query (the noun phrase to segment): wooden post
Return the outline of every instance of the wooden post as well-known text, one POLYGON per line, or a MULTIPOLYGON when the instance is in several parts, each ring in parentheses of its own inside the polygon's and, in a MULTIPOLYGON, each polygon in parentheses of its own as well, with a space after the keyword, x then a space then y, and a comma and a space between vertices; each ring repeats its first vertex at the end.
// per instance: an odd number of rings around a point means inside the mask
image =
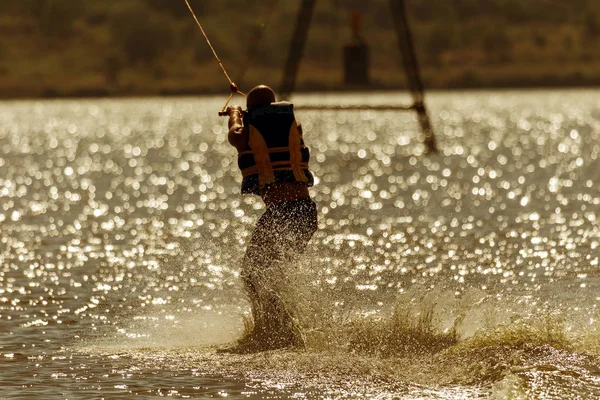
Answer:
POLYGON ((396 30, 399 47, 409 88, 413 98, 414 106, 417 112, 420 125, 424 136, 424 140, 429 152, 438 152, 437 145, 425 104, 424 99, 424 89, 420 75, 416 54, 414 48, 412 36, 406 15, 405 0, 389 0, 392 18, 396 30))
MULTIPOLYGON (((401 109, 413 109, 417 111, 419 123, 424 136, 424 142, 429 152, 434 153, 438 151, 435 138, 425 104, 424 95, 424 89, 420 74, 412 37, 406 13, 405 0, 389 0, 392 19, 397 35, 398 43, 408 84, 413 100, 413 107, 402 107, 401 109)), ((279 92, 280 100, 288 100, 295 88, 297 74, 305 45, 311 18, 317 0, 302 0, 290 46, 279 92)))
POLYGON ((296 22, 295 28, 289 48, 289 52, 285 66, 281 86, 279 90, 279 97, 283 100, 288 100, 295 88, 297 75, 305 44, 316 0, 302 0, 301 7, 296 22))

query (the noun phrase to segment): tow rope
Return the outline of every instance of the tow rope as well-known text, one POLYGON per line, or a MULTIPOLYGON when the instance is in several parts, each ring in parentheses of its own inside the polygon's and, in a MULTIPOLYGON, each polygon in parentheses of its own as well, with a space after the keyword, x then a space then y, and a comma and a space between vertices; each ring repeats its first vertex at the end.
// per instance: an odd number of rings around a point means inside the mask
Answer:
POLYGON ((193 10, 188 1, 189 0, 184 0, 188 8, 200 30, 212 52, 220 67, 228 81, 229 82, 230 92, 229 96, 219 115, 226 115, 226 109, 234 94, 237 93, 241 94, 242 96, 246 96, 246 94, 240 91, 236 84, 232 81, 217 54, 209 39, 201 25, 193 10))

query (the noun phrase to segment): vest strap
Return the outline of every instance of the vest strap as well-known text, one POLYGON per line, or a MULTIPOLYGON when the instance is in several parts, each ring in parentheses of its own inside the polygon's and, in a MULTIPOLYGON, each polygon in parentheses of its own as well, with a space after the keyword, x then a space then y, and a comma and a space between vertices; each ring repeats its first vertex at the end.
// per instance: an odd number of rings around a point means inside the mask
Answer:
MULTIPOLYGON (((274 172, 275 171, 289 170, 293 171, 295 169, 290 165, 289 161, 281 161, 279 162, 275 162, 271 164, 274 172)), ((241 170, 243 178, 255 174, 260 174, 259 168, 256 164, 255 166, 249 167, 241 170)), ((308 170, 308 163, 301 163, 300 167, 303 175, 305 175, 304 170, 308 170)), ((306 179, 300 182, 306 182, 306 179)))
POLYGON ((301 165, 302 160, 301 147, 301 138, 296 119, 294 120, 290 128, 288 140, 290 158, 290 162, 293 174, 295 179, 299 182, 307 182, 307 179, 301 165))
MULTIPOLYGON (((268 148, 268 153, 288 152, 290 151, 290 147, 275 147, 271 148, 268 148)), ((253 150, 243 150, 245 151, 238 152, 238 156, 252 154, 254 154, 253 150)), ((301 149, 302 149, 306 147, 306 145, 301 143, 300 148, 301 149)))
POLYGON ((250 124, 249 129, 249 145, 251 148, 254 155, 260 186, 275 182, 275 178, 272 164, 270 161, 268 147, 263 137, 260 133, 257 128, 250 124))

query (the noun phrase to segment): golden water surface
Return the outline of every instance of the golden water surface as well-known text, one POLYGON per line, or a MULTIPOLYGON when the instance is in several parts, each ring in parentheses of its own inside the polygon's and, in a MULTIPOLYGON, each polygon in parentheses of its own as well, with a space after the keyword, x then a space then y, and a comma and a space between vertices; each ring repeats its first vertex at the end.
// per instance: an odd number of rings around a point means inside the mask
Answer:
MULTIPOLYGON (((215 354, 214 348, 241 335, 248 308, 239 283, 239 266, 252 226, 265 208, 256 198, 240 196, 235 152, 226 141, 225 120, 216 116, 223 98, 193 98, 24 101, 0 102, 0 398, 120 398, 132 396, 191 398, 395 398, 417 399, 516 398, 595 399, 600 397, 600 107, 598 90, 435 93, 428 98, 440 154, 427 155, 413 113, 362 111, 296 111, 311 152, 311 168, 318 180, 311 192, 318 205, 320 226, 299 263, 287 266, 287 296, 296 307, 310 343, 306 351, 278 351, 242 356, 215 354)), ((387 104, 407 100, 402 94, 296 96, 296 105, 314 102, 387 104)))

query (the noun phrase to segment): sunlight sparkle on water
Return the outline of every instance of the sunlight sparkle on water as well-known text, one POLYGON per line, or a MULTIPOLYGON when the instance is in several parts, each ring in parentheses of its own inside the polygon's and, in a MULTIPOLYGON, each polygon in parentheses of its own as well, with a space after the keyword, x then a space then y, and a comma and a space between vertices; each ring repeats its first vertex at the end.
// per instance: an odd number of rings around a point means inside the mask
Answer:
MULTIPOLYGON (((262 371, 256 387, 227 387, 206 374, 203 356, 187 349, 234 339, 243 329, 243 316, 249 312, 239 284, 239 264, 254 224, 264 208, 259 200, 240 196, 239 178, 234 151, 227 142, 224 121, 206 111, 219 108, 214 99, 126 100, 30 101, 3 103, 0 109, 0 247, 0 321, 7 338, 0 347, 3 360, 74 390, 103 377, 101 395, 140 394, 147 378, 157 378, 161 395, 192 396, 202 392, 190 377, 201 375, 215 390, 209 394, 224 397, 269 393, 306 394, 311 388, 299 386, 303 372, 300 359, 294 383, 272 371, 262 371), (108 359, 120 365, 106 366, 104 354, 120 357, 108 359), (96 343, 97 348, 77 354, 79 348, 96 343), (162 356, 155 354, 158 348, 167 348, 162 356), (131 345, 131 354, 119 355, 131 345)), ((578 372, 587 385, 591 376, 577 360, 580 353, 557 354, 562 349, 598 349, 600 229, 598 221, 600 179, 597 92, 510 93, 499 94, 431 95, 431 110, 441 153, 426 156, 414 115, 389 112, 297 112, 311 150, 311 167, 317 178, 311 192, 319 207, 320 224, 305 257, 290 275, 291 286, 299 290, 298 307, 309 305, 312 319, 324 315, 336 322, 313 329, 317 334, 357 314, 381 321, 392 313, 409 321, 431 318, 423 332, 455 333, 462 342, 486 332, 482 341, 509 340, 501 326, 522 323, 531 326, 558 318, 564 334, 541 340, 537 332, 527 333, 540 344, 559 347, 537 360, 578 372)), ((466 376, 489 379, 484 369, 470 373, 465 365, 465 375, 449 376, 451 368, 426 376, 396 370, 405 398, 479 396, 466 376), (465 383, 460 389, 433 387, 441 381, 465 383)), ((539 392, 549 382, 566 391, 547 371, 523 368, 520 377, 535 383, 530 390, 539 392)), ((457 361, 442 358, 435 366, 431 361, 414 362, 428 371, 457 361)), ((510 373, 493 390, 506 390, 513 383, 510 373)), ((364 389, 386 391, 363 380, 352 396, 364 389)), ((355 352, 374 350, 355 338, 355 352)), ((333 378, 334 393, 343 393, 342 384, 333 378)), ((341 374, 352 369, 337 359, 341 374)), ((376 336, 377 324, 364 330, 376 336)), ((318 393, 327 393, 327 387, 316 385, 318 393)), ((317 361, 307 359, 306 365, 317 367, 317 361)), ((480 366, 492 358, 472 362, 480 366)), ((10 371, 8 379, 22 379, 10 371)), ((308 94, 298 101, 312 101, 308 94)))

